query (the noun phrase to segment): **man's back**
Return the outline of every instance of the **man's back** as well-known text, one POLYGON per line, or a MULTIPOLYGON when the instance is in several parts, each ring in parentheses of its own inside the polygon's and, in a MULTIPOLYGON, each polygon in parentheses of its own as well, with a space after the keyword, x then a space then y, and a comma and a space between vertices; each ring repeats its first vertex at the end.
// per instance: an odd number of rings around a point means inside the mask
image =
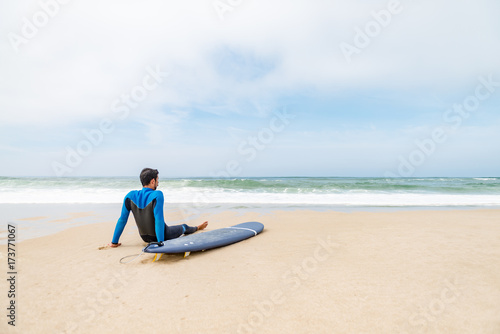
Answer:
POLYGON ((134 217, 138 226, 142 239, 146 242, 159 241, 164 241, 165 231, 165 224, 163 214, 164 197, 162 192, 158 190, 154 190, 150 188, 145 187, 140 190, 134 190, 129 192, 125 197, 123 202, 121 215, 117 223, 113 237, 113 243, 117 243, 127 222, 131 210, 134 211, 134 217), (150 205, 152 206, 146 211, 140 211, 144 209, 150 205), (134 205, 138 210, 133 210, 134 205), (152 213, 148 211, 152 209, 152 213))
POLYGON ((140 190, 135 190, 131 191, 126 195, 125 200, 128 198, 133 202, 140 208, 142 209, 149 205, 152 201, 156 199, 158 203, 159 198, 163 203, 164 199, 163 194, 160 190, 155 190, 145 187, 140 190))

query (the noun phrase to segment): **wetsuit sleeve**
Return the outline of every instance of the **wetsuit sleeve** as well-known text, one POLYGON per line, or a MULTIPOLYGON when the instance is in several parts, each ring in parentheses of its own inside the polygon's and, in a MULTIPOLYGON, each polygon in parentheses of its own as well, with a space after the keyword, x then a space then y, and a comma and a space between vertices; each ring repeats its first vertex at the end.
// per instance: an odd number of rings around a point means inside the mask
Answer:
POLYGON ((165 226, 163 209, 164 203, 164 197, 162 192, 158 190, 158 195, 156 198, 156 204, 154 209, 155 225, 155 231, 157 238, 158 242, 160 242, 164 241, 165 235, 165 226))
POLYGON ((117 243, 118 243, 120 237, 127 223, 130 212, 129 208, 127 208, 126 203, 127 199, 129 196, 128 194, 123 201, 122 209, 120 217, 117 222, 112 240, 112 243, 116 244, 117 243))

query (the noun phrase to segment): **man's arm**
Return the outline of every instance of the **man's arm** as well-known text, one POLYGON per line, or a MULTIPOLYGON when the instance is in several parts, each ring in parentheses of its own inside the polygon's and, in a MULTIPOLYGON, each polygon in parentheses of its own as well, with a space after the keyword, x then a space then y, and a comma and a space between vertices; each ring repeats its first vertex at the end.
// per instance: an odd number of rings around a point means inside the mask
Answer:
POLYGON ((155 225, 155 232, 157 237, 157 241, 160 242, 164 241, 165 235, 165 226, 163 209, 164 203, 164 197, 162 192, 157 190, 158 194, 156 198, 156 204, 154 209, 155 225))
POLYGON ((121 215, 117 222, 112 240, 112 242, 111 247, 115 247, 120 246, 118 242, 121 235, 127 223, 130 211, 128 207, 127 209, 126 202, 128 197, 130 193, 128 193, 123 202, 122 208, 121 215))

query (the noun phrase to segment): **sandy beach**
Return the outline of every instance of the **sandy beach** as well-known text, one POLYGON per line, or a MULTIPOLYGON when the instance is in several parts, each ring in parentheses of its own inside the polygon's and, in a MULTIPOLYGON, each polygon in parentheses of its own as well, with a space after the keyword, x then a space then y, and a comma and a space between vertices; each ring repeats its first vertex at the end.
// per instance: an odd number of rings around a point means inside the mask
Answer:
MULTIPOLYGON (((73 227, 51 235, 17 243, 16 327, 9 326, 5 314, 0 325, 1 333, 148 333, 157 331, 171 333, 500 333, 500 210, 481 210, 338 213, 301 210, 266 213, 248 212, 243 214, 230 211, 199 216, 192 224, 208 219, 210 230, 247 221, 261 221, 265 226, 264 232, 258 236, 228 247, 192 254, 187 258, 177 255, 167 255, 153 263, 153 255, 145 254, 129 264, 120 264, 119 260, 126 256, 140 253, 145 244, 140 240, 132 216, 121 239, 122 246, 115 249, 106 247, 113 233, 115 221, 73 227)), ((8 282, 2 278, 0 286, 3 308, 6 315, 8 282)), ((6 269, 6 246, 2 245, 2 261, 6 269)), ((183 219, 170 215, 169 220, 183 219)))

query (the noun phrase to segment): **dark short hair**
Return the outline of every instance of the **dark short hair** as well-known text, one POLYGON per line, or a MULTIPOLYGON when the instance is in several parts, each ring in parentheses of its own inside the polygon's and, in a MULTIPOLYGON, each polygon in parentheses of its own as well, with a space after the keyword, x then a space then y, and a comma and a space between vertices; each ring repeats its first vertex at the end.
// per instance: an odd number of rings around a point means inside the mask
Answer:
POLYGON ((157 178, 159 173, 157 169, 145 168, 141 171, 140 175, 140 179, 143 186, 144 186, 148 185, 151 181, 152 180, 157 178))

